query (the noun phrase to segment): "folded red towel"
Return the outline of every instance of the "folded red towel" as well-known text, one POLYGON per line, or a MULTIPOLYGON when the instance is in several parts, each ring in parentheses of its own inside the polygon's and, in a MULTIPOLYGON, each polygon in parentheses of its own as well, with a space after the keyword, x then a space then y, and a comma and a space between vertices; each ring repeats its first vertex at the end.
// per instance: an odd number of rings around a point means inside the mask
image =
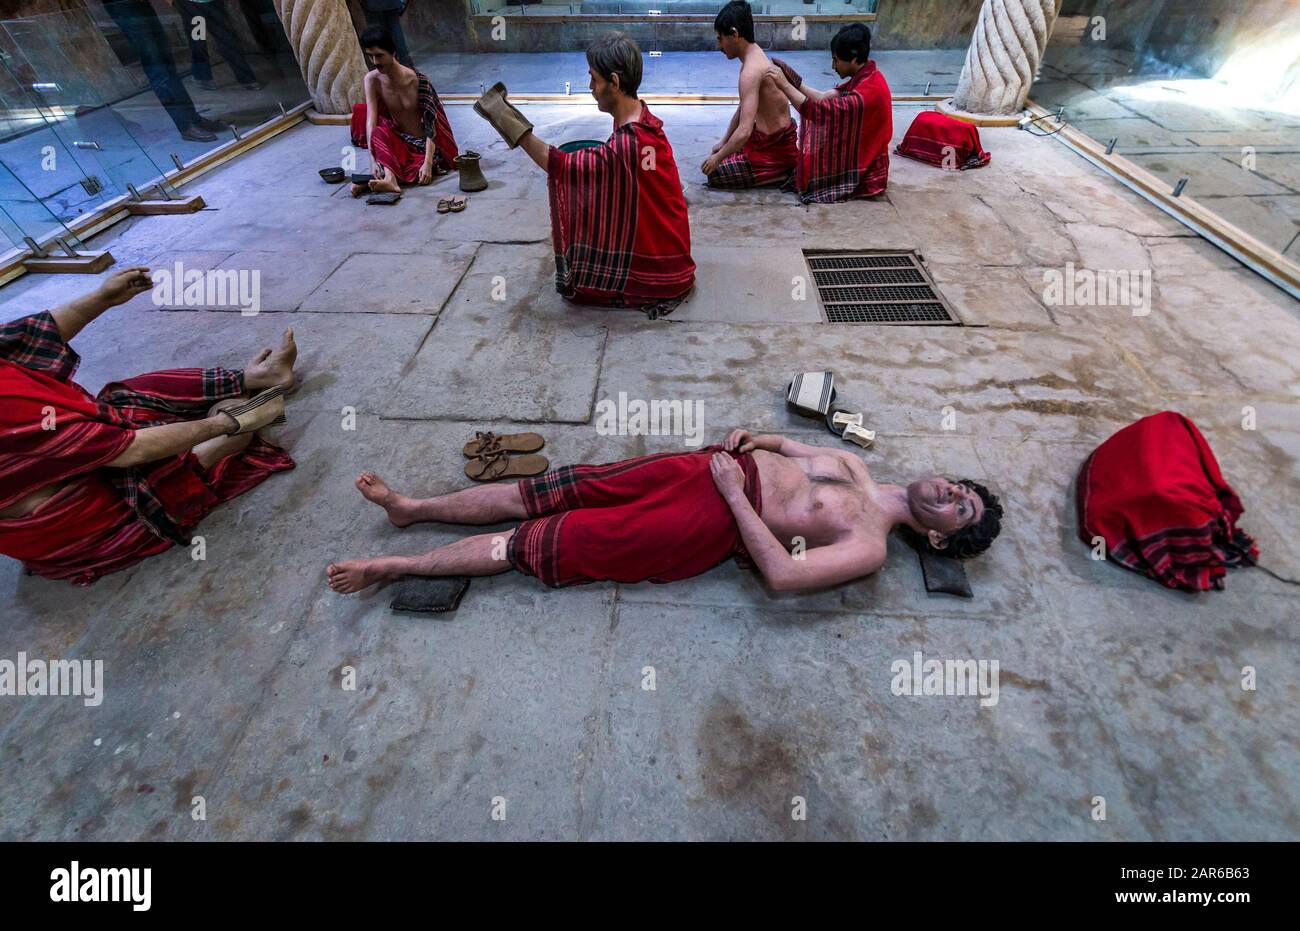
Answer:
POLYGON ((1079 534, 1090 547, 1097 536, 1104 538, 1109 558, 1166 586, 1192 592, 1221 589, 1227 566, 1255 563, 1260 552, 1252 539, 1235 526, 1244 510, 1240 500, 1222 476, 1216 458, 1196 425, 1182 415, 1168 411, 1144 418, 1116 433, 1090 454, 1078 477, 1079 534))
POLYGON ((917 115, 895 152, 949 170, 964 170, 985 166, 991 161, 991 154, 983 150, 978 129, 974 125, 935 111, 926 111, 917 115))

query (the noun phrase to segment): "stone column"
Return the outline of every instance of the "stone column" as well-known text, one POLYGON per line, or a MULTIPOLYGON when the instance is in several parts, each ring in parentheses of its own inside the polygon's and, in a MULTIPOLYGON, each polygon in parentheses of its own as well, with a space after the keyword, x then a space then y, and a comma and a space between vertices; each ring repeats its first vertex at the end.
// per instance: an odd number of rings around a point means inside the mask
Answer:
POLYGON ((298 62, 316 110, 323 114, 349 114, 354 103, 364 102, 363 82, 366 66, 345 0, 274 0, 275 7, 298 62))
POLYGON ((950 105, 940 109, 977 122, 998 123, 1015 122, 1014 115, 1023 110, 1057 16, 1060 0, 984 0, 955 96, 950 105))

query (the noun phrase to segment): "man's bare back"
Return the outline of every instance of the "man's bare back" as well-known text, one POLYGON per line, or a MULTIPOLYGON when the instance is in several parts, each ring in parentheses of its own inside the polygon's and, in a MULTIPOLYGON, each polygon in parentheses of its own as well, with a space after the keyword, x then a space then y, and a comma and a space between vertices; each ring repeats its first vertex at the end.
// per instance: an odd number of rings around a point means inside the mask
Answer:
POLYGON ((739 91, 743 101, 746 94, 757 94, 757 108, 754 119, 754 125, 760 131, 771 135, 779 132, 792 123, 789 101, 772 80, 765 78, 772 62, 755 42, 748 47, 743 58, 739 82, 739 91))

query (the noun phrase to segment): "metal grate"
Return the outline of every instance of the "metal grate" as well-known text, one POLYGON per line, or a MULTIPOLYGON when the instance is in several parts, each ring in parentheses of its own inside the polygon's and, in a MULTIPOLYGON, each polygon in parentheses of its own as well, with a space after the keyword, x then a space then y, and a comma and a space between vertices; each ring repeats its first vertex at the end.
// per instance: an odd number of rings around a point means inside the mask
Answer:
POLYGON ((903 251, 803 251, 821 300, 826 321, 830 323, 883 324, 961 325, 959 320, 939 291, 915 252, 903 251))

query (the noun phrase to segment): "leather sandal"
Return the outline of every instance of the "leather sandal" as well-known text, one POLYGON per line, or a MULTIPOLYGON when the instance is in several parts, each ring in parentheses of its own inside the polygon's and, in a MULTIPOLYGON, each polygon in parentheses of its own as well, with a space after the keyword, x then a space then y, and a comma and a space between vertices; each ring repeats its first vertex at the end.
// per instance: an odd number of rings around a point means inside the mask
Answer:
POLYGON ((276 386, 265 390, 248 399, 220 409, 219 413, 226 415, 232 421, 232 429, 227 435, 232 436, 245 434, 270 426, 287 422, 284 414, 286 387, 276 386))
POLYGON ((498 452, 515 453, 534 453, 544 447, 544 437, 536 433, 526 433, 499 435, 492 432, 476 432, 474 440, 464 445, 463 452, 466 457, 473 458, 486 454, 498 452))
POLYGON ((549 467, 549 462, 545 457, 533 454, 511 456, 502 450, 477 456, 465 465, 464 471, 469 478, 478 481, 493 481, 504 478, 523 478, 543 474, 549 467))

